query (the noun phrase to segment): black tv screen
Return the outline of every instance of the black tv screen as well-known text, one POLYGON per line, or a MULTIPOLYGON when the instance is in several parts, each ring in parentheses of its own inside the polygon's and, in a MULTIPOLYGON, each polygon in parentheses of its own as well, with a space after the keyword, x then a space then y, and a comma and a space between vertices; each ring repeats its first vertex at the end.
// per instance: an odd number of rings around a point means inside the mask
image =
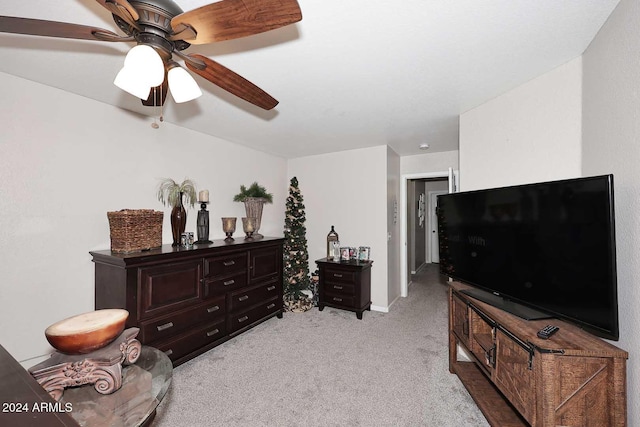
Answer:
POLYGON ((491 304, 504 304, 504 308, 526 318, 558 317, 569 321, 598 336, 614 340, 619 339, 615 245, 613 175, 598 176, 441 195, 438 199, 438 227, 440 247, 440 272, 453 278, 476 287, 471 293, 491 304), (527 313, 526 307, 536 309, 542 313, 527 313), (526 309, 518 313, 518 307, 526 309))

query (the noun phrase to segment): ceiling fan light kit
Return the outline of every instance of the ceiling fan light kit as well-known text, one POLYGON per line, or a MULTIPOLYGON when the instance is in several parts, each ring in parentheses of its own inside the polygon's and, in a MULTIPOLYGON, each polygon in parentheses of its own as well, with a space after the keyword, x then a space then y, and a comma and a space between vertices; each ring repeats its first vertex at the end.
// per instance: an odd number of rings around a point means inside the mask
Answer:
POLYGON ((185 62, 188 69, 208 81, 256 106, 268 110, 275 107, 278 101, 252 83, 218 63, 202 55, 182 53, 190 46, 246 37, 286 26, 302 20, 302 16, 297 0, 222 0, 185 12, 172 0, 95 0, 112 14, 116 25, 127 35, 122 36, 104 29, 69 23, 5 16, 0 16, 0 32, 52 37, 91 40, 106 42, 123 42, 134 41, 138 43, 127 55, 123 69, 116 76, 114 84, 142 100, 143 105, 155 107, 163 105, 168 87, 176 103, 185 102, 197 98, 202 92, 190 74, 171 59, 174 54, 185 62))
POLYGON ((123 67, 116 76, 114 80, 114 85, 136 97, 143 99, 146 99, 149 95, 151 88, 144 80, 141 75, 137 73, 132 69, 125 67, 123 67))
POLYGON ((173 62, 168 65, 168 71, 167 76, 169 88, 173 98, 176 103, 184 103, 200 97, 202 93, 196 82, 190 74, 178 64, 173 62))
POLYGON ((147 45, 140 44, 132 48, 127 55, 124 62, 124 66, 117 75, 114 84, 118 87, 139 98, 143 99, 147 99, 151 88, 162 84, 164 77, 164 65, 162 59, 155 49, 147 45))

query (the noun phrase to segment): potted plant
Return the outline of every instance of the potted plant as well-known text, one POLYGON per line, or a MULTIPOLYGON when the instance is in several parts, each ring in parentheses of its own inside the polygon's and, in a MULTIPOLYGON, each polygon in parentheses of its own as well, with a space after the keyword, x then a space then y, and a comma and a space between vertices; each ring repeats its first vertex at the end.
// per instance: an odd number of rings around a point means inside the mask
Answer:
POLYGON ((273 193, 268 193, 265 187, 260 185, 256 181, 248 187, 244 185, 240 185, 240 192, 234 196, 233 201, 238 202, 244 202, 247 217, 253 217, 255 220, 255 227, 253 235, 253 238, 259 238, 263 236, 258 233, 260 226, 263 207, 265 203, 273 203, 273 193))
POLYGON ((173 208, 170 216, 171 222, 173 242, 172 245, 176 247, 179 243, 181 234, 185 231, 187 216, 183 201, 193 207, 197 200, 195 184, 192 180, 186 179, 180 184, 169 178, 163 178, 158 185, 157 194, 158 200, 165 206, 169 205, 173 208))

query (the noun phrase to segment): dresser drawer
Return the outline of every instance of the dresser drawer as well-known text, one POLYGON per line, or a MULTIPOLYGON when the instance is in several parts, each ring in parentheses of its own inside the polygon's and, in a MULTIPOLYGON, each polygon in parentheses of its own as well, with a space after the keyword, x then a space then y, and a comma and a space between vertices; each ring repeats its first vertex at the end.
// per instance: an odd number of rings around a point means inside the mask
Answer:
POLYGON ((216 321, 200 327, 192 332, 182 334, 174 339, 170 339, 153 343, 151 345, 166 353, 172 361, 179 359, 187 355, 197 349, 214 342, 226 336, 225 321, 224 317, 216 321))
POLYGON ((210 279, 205 279, 204 292, 204 297, 208 298, 217 293, 230 291, 247 285, 247 276, 246 272, 243 272, 222 278, 210 279))
POLYGON ((262 301, 279 296, 278 287, 275 281, 272 281, 271 283, 238 290, 229 294, 229 311, 236 311, 256 304, 262 301))
POLYGON ((340 296, 344 295, 349 296, 355 295, 355 285, 350 284, 327 282, 324 288, 327 293, 336 294, 340 296))
POLYGON ((251 325, 262 318, 278 311, 282 306, 282 299, 278 296, 245 310, 237 313, 232 313, 229 317, 229 332, 232 333, 251 325))
POLYGON ((357 272, 330 268, 329 267, 325 269, 325 275, 324 279, 328 282, 336 282, 348 284, 356 284, 357 276, 357 272))
POLYGON ((355 298, 352 296, 325 294, 325 302, 330 304, 339 305, 352 308, 355 307, 355 298))
POLYGON ((217 317, 225 315, 225 296, 221 295, 209 301, 205 304, 201 304, 195 307, 182 310, 151 320, 140 322, 140 340, 145 344, 152 341, 170 337, 192 326, 205 322, 210 322, 215 321, 217 317))
POLYGON ((246 252, 242 252, 242 253, 228 254, 216 257, 204 258, 204 272, 205 276, 210 278, 213 276, 225 276, 233 273, 244 272, 247 270, 248 261, 246 252))
POLYGON ((140 305, 139 319, 144 319, 172 312, 195 304, 201 301, 201 288, 200 283, 202 263, 200 259, 186 261, 148 267, 138 268, 138 274, 140 287, 139 291, 140 305))
POLYGON ((272 247, 257 249, 252 249, 249 254, 250 264, 250 282, 252 283, 263 282, 278 276, 280 271, 282 270, 282 253, 279 247, 272 247))

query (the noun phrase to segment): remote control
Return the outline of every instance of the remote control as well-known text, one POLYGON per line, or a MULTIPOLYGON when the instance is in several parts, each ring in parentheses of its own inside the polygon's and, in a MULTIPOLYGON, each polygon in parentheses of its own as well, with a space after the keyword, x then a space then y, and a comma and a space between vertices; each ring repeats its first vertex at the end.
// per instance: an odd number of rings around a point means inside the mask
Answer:
POLYGON ((550 325, 548 325, 543 328, 537 332, 537 336, 542 339, 547 339, 551 336, 560 329, 556 326, 550 325))

